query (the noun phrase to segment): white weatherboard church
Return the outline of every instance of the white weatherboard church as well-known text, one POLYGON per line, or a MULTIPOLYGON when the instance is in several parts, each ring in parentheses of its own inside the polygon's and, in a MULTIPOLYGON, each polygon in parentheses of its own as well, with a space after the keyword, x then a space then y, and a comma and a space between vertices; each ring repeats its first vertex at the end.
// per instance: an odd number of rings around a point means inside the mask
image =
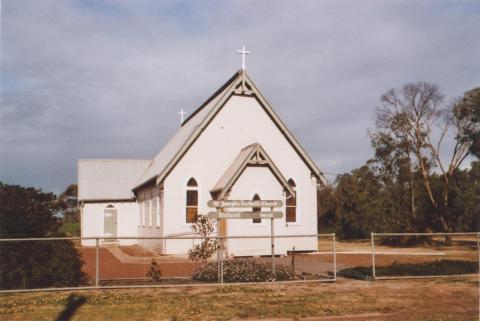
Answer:
MULTIPOLYGON (((246 50, 242 48, 242 69, 237 72, 193 113, 183 121, 183 109, 181 126, 153 160, 109 159, 83 159, 78 162, 78 195, 81 206, 81 237, 159 236, 163 237, 192 235, 192 226, 198 215, 205 215, 213 210, 206 205, 209 200, 283 200, 283 207, 274 210, 283 212, 283 218, 273 220, 276 235, 309 235, 317 233, 317 185, 326 183, 322 173, 277 115, 244 70, 246 50)), ((230 219, 221 221, 218 234, 228 236, 270 235, 271 219, 230 219)), ((159 254, 185 254, 192 246, 192 240, 148 240, 118 239, 120 246, 137 244, 159 254)), ((261 239, 229 239, 226 243, 226 251, 231 256, 269 255, 271 250, 269 238, 261 239)), ((318 251, 317 237, 279 238, 275 240, 275 254, 285 254, 294 247, 298 251, 318 251)), ((82 240, 84 246, 96 245, 94 240, 82 240)), ((270 207, 241 210, 269 211, 270 207)))

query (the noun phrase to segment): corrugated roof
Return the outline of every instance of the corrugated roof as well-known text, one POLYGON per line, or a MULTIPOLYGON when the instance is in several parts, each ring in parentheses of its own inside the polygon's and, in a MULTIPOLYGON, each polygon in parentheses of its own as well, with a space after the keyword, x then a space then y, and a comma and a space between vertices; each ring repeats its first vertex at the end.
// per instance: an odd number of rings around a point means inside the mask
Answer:
POLYGON ((151 162, 151 160, 106 159, 82 159, 78 161, 78 197, 79 201, 105 200, 120 200, 133 199, 133 195, 132 190, 139 178, 151 162))

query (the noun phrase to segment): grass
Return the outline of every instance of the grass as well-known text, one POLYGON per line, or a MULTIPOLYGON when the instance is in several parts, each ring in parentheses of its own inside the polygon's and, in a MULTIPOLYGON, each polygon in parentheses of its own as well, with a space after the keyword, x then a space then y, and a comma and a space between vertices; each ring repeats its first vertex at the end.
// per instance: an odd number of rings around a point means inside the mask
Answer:
MULTIPOLYGON (((389 266, 380 267, 376 267, 376 276, 415 276, 438 275, 451 275, 472 274, 478 272, 478 263, 473 261, 451 260, 437 260, 432 262, 399 264, 396 262, 389 266)), ((360 280, 372 280, 372 268, 361 266, 357 267, 344 269, 338 272, 338 275, 343 277, 360 280)))
POLYGON ((39 296, 29 295, 23 296, 15 295, 3 297, 0 304, 0 319, 2 315, 8 319, 17 320, 22 319, 49 320, 62 311, 72 297, 81 298, 86 303, 78 309, 79 314, 72 320, 126 320, 229 320, 233 318, 244 318, 287 317, 321 315, 335 315, 346 313, 368 312, 375 308, 375 304, 369 305, 366 298, 359 298, 349 294, 349 297, 340 299, 333 293, 321 293, 298 295, 294 296, 282 290, 267 288, 244 288, 229 286, 203 293, 157 291, 151 290, 141 294, 137 291, 109 291, 68 294, 51 294, 39 296), (363 303, 362 307, 355 307, 346 303, 353 300, 363 303))
POLYGON ((292 318, 319 316, 334 316, 373 313, 388 316, 388 320, 439 320, 438 315, 443 320, 470 320, 472 316, 477 315, 475 294, 478 284, 461 282, 440 284, 435 282, 415 281, 392 282, 390 289, 385 283, 374 283, 366 289, 363 282, 353 281, 345 281, 335 284, 319 284, 319 283, 288 285, 248 286, 227 285, 222 287, 161 289, 135 289, 14 294, 0 295, 0 320, 55 320, 60 315, 70 315, 72 321, 85 320, 132 320, 167 320, 171 321, 210 320, 219 321, 235 319, 292 318), (453 305, 460 306, 466 311, 448 318, 444 317, 448 305, 442 305, 432 310, 433 302, 440 302, 448 299, 453 305), (398 287, 398 283, 410 286, 402 286, 398 287))
POLYGON ((70 236, 80 236, 80 223, 63 223, 60 227, 60 232, 62 232, 70 236))

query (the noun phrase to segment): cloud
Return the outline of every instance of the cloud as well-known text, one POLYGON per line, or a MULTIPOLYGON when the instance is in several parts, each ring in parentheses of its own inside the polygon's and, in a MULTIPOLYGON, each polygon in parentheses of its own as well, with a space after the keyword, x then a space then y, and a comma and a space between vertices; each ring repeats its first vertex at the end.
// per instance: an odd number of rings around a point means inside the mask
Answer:
POLYGON ((76 159, 109 157, 152 158, 173 133, 178 123, 177 111, 182 107, 190 113, 239 67, 239 58, 234 52, 244 43, 252 52, 247 61, 248 72, 283 119, 322 169, 329 172, 343 172, 363 164, 372 154, 366 130, 372 126, 373 112, 383 91, 410 81, 424 80, 434 82, 451 98, 479 83, 478 55, 480 48, 476 30, 480 29, 480 6, 479 2, 337 1, 308 2, 272 1, 194 2, 124 1, 95 1, 11 0, 2 2, 1 45, 1 76, 0 179, 12 183, 31 185, 58 192, 75 180, 76 159))

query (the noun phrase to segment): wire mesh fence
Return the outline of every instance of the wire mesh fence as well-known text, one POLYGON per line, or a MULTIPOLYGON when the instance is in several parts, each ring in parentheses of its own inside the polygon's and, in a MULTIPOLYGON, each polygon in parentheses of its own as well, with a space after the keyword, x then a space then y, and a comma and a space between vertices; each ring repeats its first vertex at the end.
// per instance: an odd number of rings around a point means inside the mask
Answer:
POLYGON ((371 272, 373 280, 383 280, 408 278, 457 277, 475 275, 479 273, 480 265, 480 233, 371 233, 371 250, 372 268, 371 272))
POLYGON ((336 240, 335 234, 285 235, 259 235, 222 237, 215 235, 207 238, 196 235, 177 235, 166 237, 83 237, 0 239, 0 292, 39 291, 48 290, 147 287, 167 287, 216 285, 237 283, 246 284, 268 282, 335 282, 338 276, 364 280, 381 280, 401 278, 448 277, 478 274, 480 269, 480 233, 372 233, 370 239, 360 240, 336 240), (193 249, 206 250, 208 244, 213 247, 206 256, 191 255, 193 249))
POLYGON ((47 290, 105 288, 189 286, 230 283, 289 282, 334 282, 336 277, 335 234, 312 234, 308 235, 257 235, 202 238, 194 235, 163 237, 76 237, 0 239, 0 292, 39 291, 47 290), (191 250, 205 250, 207 243, 214 246, 204 259, 192 260, 191 250))

